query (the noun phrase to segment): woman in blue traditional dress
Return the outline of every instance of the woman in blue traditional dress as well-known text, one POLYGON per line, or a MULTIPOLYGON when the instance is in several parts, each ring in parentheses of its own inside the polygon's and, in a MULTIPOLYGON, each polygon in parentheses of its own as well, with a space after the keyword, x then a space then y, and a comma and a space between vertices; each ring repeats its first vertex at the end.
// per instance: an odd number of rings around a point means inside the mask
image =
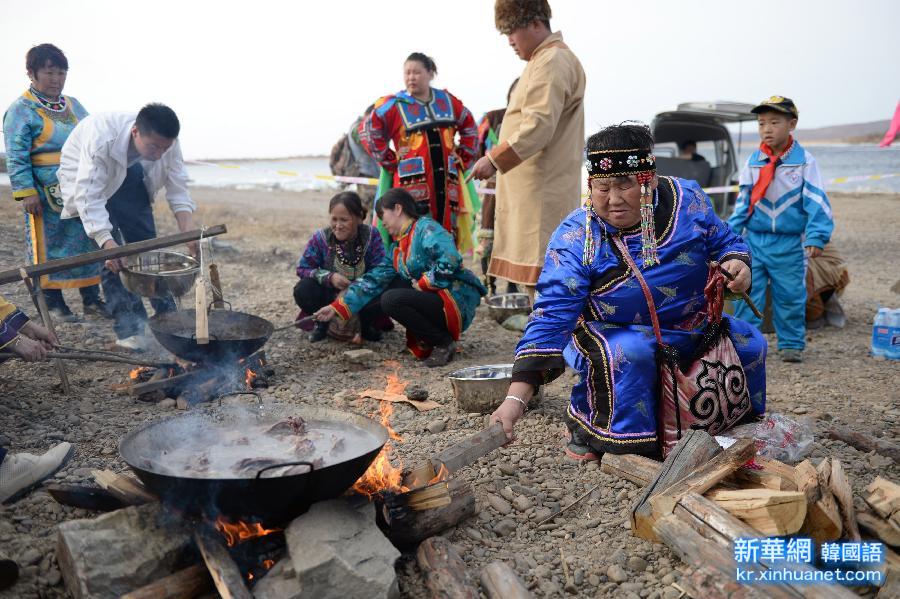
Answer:
MULTIPOLYGON (((3 128, 7 157, 7 167, 14 199, 22 202, 25 211, 26 239, 29 261, 33 264, 78 255, 98 249, 84 231, 80 219, 60 219, 62 204, 57 177, 61 148, 76 124, 88 114, 76 99, 62 94, 69 64, 63 52, 51 44, 41 44, 30 49, 26 56, 26 69, 31 82, 31 87, 9 107, 3 118, 3 128)), ((41 277, 41 283, 51 315, 66 321, 78 320, 64 301, 62 289, 80 289, 85 314, 108 316, 99 288, 101 264, 92 264, 41 277)))
MULTIPOLYGON (((538 298, 526 329, 517 347, 512 381, 507 398, 490 418, 503 424, 509 437, 538 387, 560 376, 567 364, 581 375, 573 389, 566 418, 572 436, 565 452, 574 459, 597 459, 602 452, 658 455, 661 449, 658 422, 659 372, 656 341, 647 299, 632 268, 640 268, 655 304, 663 343, 687 358, 694 356, 702 339, 708 308, 704 293, 709 272, 708 261, 716 261, 735 278, 726 287, 737 294, 750 287, 750 256, 746 244, 717 217, 709 199, 695 181, 656 176, 652 134, 645 125, 625 124, 606 128, 588 139, 586 151, 590 198, 559 225, 548 245, 545 263, 537 285, 538 298)), ((754 327, 726 315, 723 330, 728 332, 746 377, 744 382, 749 415, 764 413, 766 341, 754 327)))
POLYGON ((381 309, 389 316, 407 329, 407 347, 418 358, 426 361, 427 366, 443 366, 453 358, 460 335, 471 323, 480 300, 488 291, 473 273, 462 266, 462 259, 450 233, 429 216, 420 216, 414 196, 402 188, 392 188, 377 200, 377 213, 393 240, 382 263, 351 283, 343 295, 315 313, 318 322, 328 322, 336 315, 347 320, 381 295, 381 309))

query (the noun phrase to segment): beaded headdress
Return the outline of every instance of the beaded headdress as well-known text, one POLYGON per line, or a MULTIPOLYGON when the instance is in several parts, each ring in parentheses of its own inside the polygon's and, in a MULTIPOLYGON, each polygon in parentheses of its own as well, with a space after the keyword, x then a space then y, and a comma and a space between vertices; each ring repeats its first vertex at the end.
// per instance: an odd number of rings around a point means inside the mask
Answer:
MULTIPOLYGON (((653 212, 653 195, 650 185, 656 172, 655 157, 651 151, 642 149, 612 149, 588 151, 585 157, 589 187, 591 180, 607 178, 635 176, 641 187, 641 199, 640 203, 642 254, 643 265, 647 267, 659 264, 653 212)), ((590 217, 593 212, 590 194, 585 204, 587 216, 585 244, 585 260, 587 265, 593 255, 593 242, 590 225, 590 217)))

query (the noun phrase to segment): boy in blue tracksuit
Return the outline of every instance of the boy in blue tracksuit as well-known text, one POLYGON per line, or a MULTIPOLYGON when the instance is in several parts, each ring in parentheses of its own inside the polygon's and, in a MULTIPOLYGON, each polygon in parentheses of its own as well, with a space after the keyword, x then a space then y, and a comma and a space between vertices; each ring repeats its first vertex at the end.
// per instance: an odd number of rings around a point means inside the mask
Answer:
MULTIPOLYGON (((829 242, 833 229, 832 213, 815 159, 791 135, 798 121, 798 110, 791 99, 773 95, 751 111, 757 115, 761 141, 760 148, 750 156, 740 175, 740 194, 728 223, 735 232, 743 236, 751 249, 753 261, 751 298, 759 307, 764 305, 767 285, 771 282, 774 320, 780 354, 785 362, 801 362, 801 351, 805 348, 806 258, 820 255, 824 246, 829 242)), ((734 316, 760 327, 761 321, 742 303, 738 303, 734 316)))

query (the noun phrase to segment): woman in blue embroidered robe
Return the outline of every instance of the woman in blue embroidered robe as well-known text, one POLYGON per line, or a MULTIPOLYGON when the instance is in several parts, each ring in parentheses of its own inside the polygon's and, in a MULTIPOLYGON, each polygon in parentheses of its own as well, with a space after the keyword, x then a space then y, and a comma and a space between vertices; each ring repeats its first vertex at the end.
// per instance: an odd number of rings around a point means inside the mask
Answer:
MULTIPOLYGON (((613 210, 604 220, 588 205, 571 213, 555 231, 548 246, 545 263, 537 286, 538 298, 526 330, 517 347, 510 396, 491 418, 503 423, 509 435, 534 389, 557 378, 568 364, 581 375, 572 392, 566 420, 573 435, 567 453, 576 459, 595 458, 601 452, 659 454, 657 430, 659 385, 657 347, 646 297, 614 240, 621 240, 637 265, 645 255, 640 222, 618 227, 609 221, 619 218, 613 210)), ((657 264, 641 268, 655 303, 664 343, 675 347, 682 358, 694 356, 704 329, 706 304, 704 289, 708 275, 708 261, 715 260, 749 280, 750 258, 746 244, 717 217, 708 197, 695 181, 656 176, 654 167, 653 218, 657 264)), ((765 340, 752 325, 725 315, 736 351, 745 371, 752 412, 762 414, 765 408, 765 340)), ((635 175, 609 179, 592 179, 592 196, 598 196, 602 184, 610 197, 609 186, 636 186, 635 175)), ((637 139, 652 139, 648 131, 637 139)))
POLYGON ((393 239, 383 262, 353 282, 342 296, 316 313, 317 321, 328 321, 336 314, 346 321, 381 294, 381 309, 407 329, 407 346, 417 358, 426 360, 429 366, 444 365, 452 359, 460 335, 472 322, 476 309, 487 290, 472 272, 464 268, 452 236, 439 224, 428 216, 419 216, 415 198, 402 188, 394 188, 385 193, 378 201, 378 213, 393 239))
MULTIPOLYGON (((56 174, 59 166, 60 150, 70 133, 87 112, 75 98, 61 94, 68 65, 63 53, 49 43, 30 49, 26 59, 26 67, 32 82, 31 87, 10 106, 3 118, 3 131, 7 154, 6 158, 13 198, 24 203, 25 236, 29 262, 35 264, 77 255, 96 250, 96 244, 86 235, 79 219, 60 219, 62 203, 56 174)), ((62 297, 62 289, 79 288, 87 312, 106 314, 99 294, 100 264, 91 264, 40 277, 41 286, 45 290, 48 306, 55 316, 70 320, 75 319, 62 297)))

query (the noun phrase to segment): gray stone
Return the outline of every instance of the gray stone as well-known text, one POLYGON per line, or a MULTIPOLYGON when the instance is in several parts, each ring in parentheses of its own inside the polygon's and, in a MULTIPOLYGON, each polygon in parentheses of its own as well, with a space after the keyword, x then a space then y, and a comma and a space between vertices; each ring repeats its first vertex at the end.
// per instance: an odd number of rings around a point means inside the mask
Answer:
POLYGON ((121 509, 92 519, 67 521, 59 525, 57 559, 61 563, 68 563, 68 567, 64 568, 66 587, 76 599, 91 597, 117 597, 168 575, 179 567, 184 567, 191 552, 192 540, 189 534, 190 527, 162 509, 157 502, 140 506, 121 509))
POLYGON ((516 510, 520 512, 524 512, 533 507, 533 501, 529 498, 522 495, 519 495, 512 500, 512 505, 516 510))
POLYGON ((423 401, 428 399, 429 393, 427 389, 419 385, 415 384, 411 384, 406 389, 405 393, 410 400, 417 401, 423 401))
POLYGON ((642 572, 647 569, 648 565, 647 561, 640 557, 635 556, 627 559, 627 568, 634 572, 642 572))
POLYGON ((497 495, 491 494, 487 494, 487 500, 490 506, 496 511, 502 515, 508 515, 512 510, 511 504, 505 499, 497 495))
POLYGON ((375 359, 375 353, 369 349, 358 349, 356 350, 351 350, 343 352, 343 357, 347 359, 351 363, 363 365, 368 365, 375 359))
POLYGON ((517 314, 519 315, 514 315, 506 319, 501 326, 506 329, 517 332, 522 332, 524 331, 528 321, 528 316, 523 314, 517 314))
POLYGON ((438 419, 430 422, 426 425, 426 429, 430 432, 436 434, 444 431, 447 423, 442 419, 438 419))
POLYGON ((518 471, 517 467, 511 464, 503 462, 503 463, 498 464, 498 468, 502 474, 509 476, 515 475, 518 471))
POLYGON ((36 564, 41 560, 42 556, 41 552, 34 548, 31 548, 24 552, 19 561, 24 566, 36 564))
POLYGON ((290 557, 281 560, 266 573, 256 584, 253 589, 253 599, 301 599, 301 584, 292 568, 290 557))
POLYGON ((622 583, 628 580, 628 576, 626 572, 622 567, 617 564, 615 564, 608 567, 607 572, 608 579, 617 583, 622 583))
POLYGON ((160 408, 165 409, 172 409, 176 407, 177 403, 175 399, 167 398, 162 400, 157 404, 160 408))
POLYGON ((509 519, 502 519, 494 525, 493 529, 496 533, 502 537, 504 537, 514 533, 517 530, 518 526, 515 522, 509 519))
POLYGON ((394 598, 400 596, 394 564, 400 553, 384 536, 376 524, 373 505, 369 504, 366 509, 356 509, 346 500, 337 499, 314 504, 307 513, 294 520, 285 531, 292 567, 302 585, 297 599, 335 599, 394 598))

